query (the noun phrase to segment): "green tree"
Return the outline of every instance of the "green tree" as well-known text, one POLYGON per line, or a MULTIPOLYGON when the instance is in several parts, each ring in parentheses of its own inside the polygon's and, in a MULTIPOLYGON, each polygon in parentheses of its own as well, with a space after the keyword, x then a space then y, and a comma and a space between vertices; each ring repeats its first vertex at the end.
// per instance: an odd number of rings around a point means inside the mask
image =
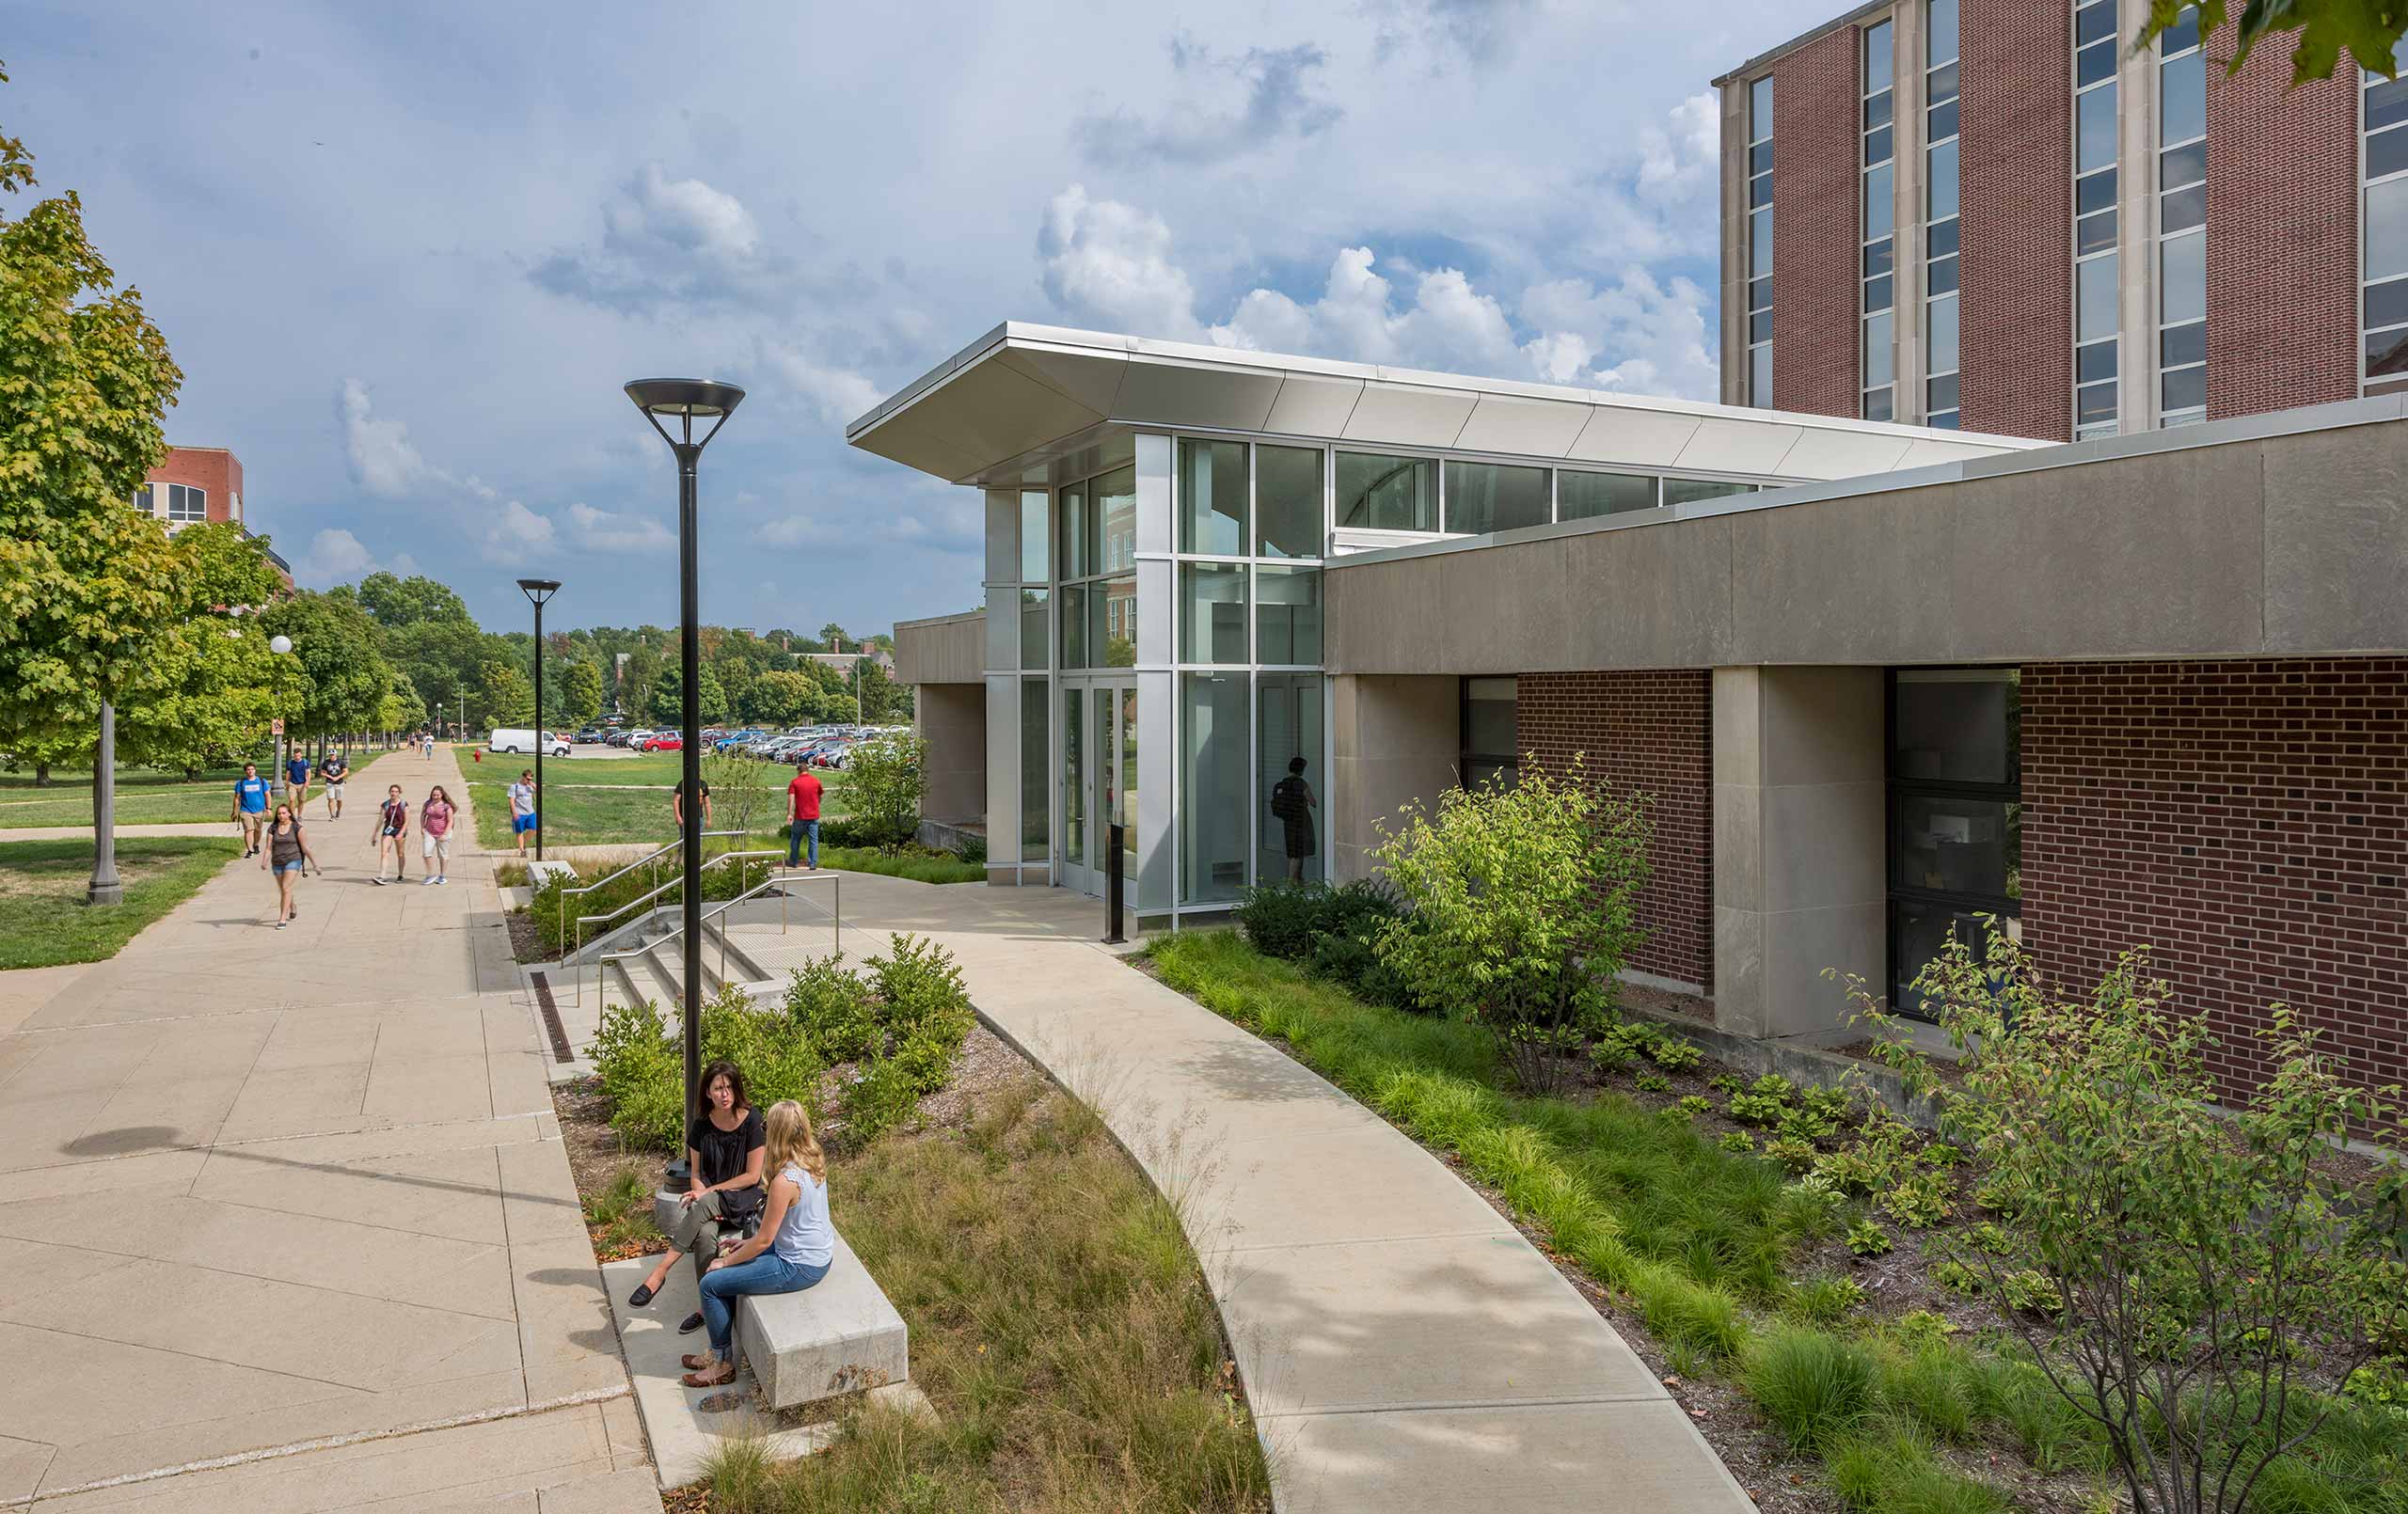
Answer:
POLYGON ((870 844, 890 850, 898 849, 917 833, 920 803, 927 790, 926 766, 927 744, 915 733, 865 742, 854 750, 847 769, 847 789, 853 819, 870 844))
MULTIPOLYGON (((672 662, 660 669, 652 686, 650 707, 652 718, 664 724, 673 724, 682 719, 682 673, 677 665, 672 662)), ((708 665, 700 668, 697 688, 700 718, 708 723, 724 719, 727 713, 726 695, 708 665)))
POLYGON ((290 637, 293 656, 308 678, 304 704, 298 711, 285 710, 289 733, 298 737, 325 737, 369 729, 376 723, 386 696, 395 687, 391 668, 383 657, 375 626, 355 596, 302 591, 280 600, 261 613, 260 620, 270 635, 290 637))
POLYGON ((1848 985, 1857 1016, 1877 1027, 1877 1048, 1987 1168, 1985 1189, 2010 1222, 1988 1228, 1987 1249, 1941 1243, 1997 1295, 2028 1301, 2002 1312, 2073 1412, 2097 1425, 2136 1514, 2239 1514, 2277 1459, 2307 1443, 2336 1403, 2302 1387, 2297 1369, 2307 1359, 2340 1381, 2408 1335, 2408 1176, 2396 1164, 2331 1162, 2332 1148, 2354 1134, 2398 1149, 2405 1137, 2396 1087, 2369 1093, 2281 1005, 2258 1033, 2258 1056, 2274 1070, 2228 1118, 2218 1113, 2210 1059, 2223 1057, 2202 1014, 2171 1010, 2167 984, 2147 978, 2145 953, 2128 952, 2087 997, 2060 1001, 2008 933, 1992 927, 1981 954, 1954 935, 1912 986, 1961 1055, 1942 1080, 1858 979, 1848 985))
POLYGON ((805 674, 786 670, 772 670, 761 674, 748 690, 740 707, 748 719, 781 726, 801 723, 817 718, 816 687, 805 674))
POLYGON ((1408 917, 1384 924, 1375 943, 1378 957, 1425 1002, 1488 1029, 1520 1085, 1533 1094, 1560 1093, 1572 1074, 1571 1056, 1604 1022, 1613 1007, 1616 974, 1643 932, 1635 920, 1635 898, 1647 871, 1644 800, 1592 791, 1578 757, 1557 778, 1529 764, 1511 787, 1501 781, 1443 793, 1434 815, 1411 803, 1373 855, 1406 907, 1408 917))
POLYGON ((269 633, 254 613, 281 594, 281 582, 266 556, 265 544, 231 522, 189 525, 171 541, 183 600, 174 623, 159 639, 162 677, 157 686, 119 710, 117 734, 119 761, 193 770, 257 750, 268 737, 270 719, 279 712, 306 708, 310 679, 295 658, 275 656, 268 649, 269 633))
POLYGON ((377 572, 360 580, 356 591, 359 602, 379 625, 391 629, 432 622, 455 624, 474 623, 461 596, 448 586, 420 575, 403 578, 388 572, 377 572))
POLYGON ((489 724, 498 727, 531 727, 534 719, 534 696, 531 679, 515 662, 490 659, 483 665, 479 686, 471 701, 472 708, 483 710, 489 724))
MULTIPOLYGON (((180 606, 173 553, 161 522, 127 505, 147 473, 166 453, 162 418, 182 378, 134 289, 116 289, 114 275, 85 232, 79 197, 71 192, 35 202, 19 216, 0 213, 0 730, 31 752, 55 751, 60 741, 96 731, 100 704, 137 700, 169 671, 159 646, 180 606)), ((0 196, 16 197, 34 186, 33 160, 19 139, 0 134, 0 196)))
MULTIPOLYGON (((2387 77, 2395 73, 2395 53, 2408 21, 2408 10, 2394 0, 2245 0, 2236 8, 2222 0, 2201 0, 2197 7, 2198 34, 2203 39, 2219 31, 2230 20, 2234 26, 2229 71, 2237 72, 2256 44, 2271 37, 2289 36, 2293 48, 2291 59, 2294 82, 2329 77, 2345 51, 2363 68, 2387 77)), ((2189 7, 2180 0, 2151 0, 2148 16, 2133 44, 2135 52, 2147 47, 2161 33, 2175 25, 2189 7)))
POLYGON ((599 667, 590 659, 580 658, 567 664, 562 674, 562 717, 565 724, 582 727, 597 718, 603 709, 603 678, 599 667))
POLYGON ((898 684, 877 664, 865 659, 859 664, 861 707, 864 722, 883 722, 911 714, 911 689, 898 684))

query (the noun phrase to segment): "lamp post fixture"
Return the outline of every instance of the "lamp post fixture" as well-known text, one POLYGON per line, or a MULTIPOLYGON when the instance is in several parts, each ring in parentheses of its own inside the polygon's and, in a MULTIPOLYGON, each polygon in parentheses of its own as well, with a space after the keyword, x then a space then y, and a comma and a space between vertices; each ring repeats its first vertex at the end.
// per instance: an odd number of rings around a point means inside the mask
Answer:
MULTIPOLYGON (((292 738, 288 730, 287 734, 272 741, 272 761, 275 766, 271 787, 273 792, 282 792, 289 800, 291 796, 286 775, 285 750, 289 749, 292 738)), ((279 634, 270 639, 269 649, 272 654, 279 656, 291 654, 294 645, 289 638, 279 634)))
POLYGON ((702 1000, 701 880, 702 828, 699 697, 697 466, 703 450, 744 397, 744 390, 733 385, 696 379, 647 379, 626 383, 624 390, 672 449, 679 468, 680 601, 681 605, 682 827, 683 1044, 686 1117, 690 1121, 700 1109, 700 1015, 702 1000), (711 423, 698 441, 693 433, 698 417, 711 423))
POLYGON ((87 903, 90 906, 116 906, 123 903, 123 886, 115 863, 114 808, 114 702, 103 699, 99 708, 94 785, 95 844, 93 873, 87 883, 87 903))
POLYGON ((533 673, 535 714, 535 856, 538 862, 544 860, 543 799, 543 765, 547 743, 547 733, 543 725, 543 649, 542 614, 544 604, 562 588, 559 581, 522 577, 515 581, 533 606, 534 627, 533 673))

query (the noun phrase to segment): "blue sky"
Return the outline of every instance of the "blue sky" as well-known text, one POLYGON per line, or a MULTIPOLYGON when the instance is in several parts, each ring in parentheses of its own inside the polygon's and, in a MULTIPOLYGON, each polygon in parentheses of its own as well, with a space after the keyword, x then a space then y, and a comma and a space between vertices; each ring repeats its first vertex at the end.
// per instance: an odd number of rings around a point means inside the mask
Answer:
POLYGON ((1404 0, 1216 6, 1209 10, 1016 4, 593 6, 16 3, 10 12, 0 121, 36 152, 42 193, 79 190, 102 250, 144 294, 187 376, 169 438, 234 449, 247 470, 246 514, 317 588, 388 567, 439 576, 497 626, 525 614, 511 579, 542 571, 567 583, 547 618, 563 625, 672 621, 675 612, 673 470, 617 386, 631 376, 692 371, 743 383, 751 397, 705 461, 705 616, 721 623, 871 628, 977 602, 975 497, 844 447, 843 423, 1005 318, 1442 369, 1713 397, 1716 74, 1824 17, 1830 2, 1694 7, 1404 0))

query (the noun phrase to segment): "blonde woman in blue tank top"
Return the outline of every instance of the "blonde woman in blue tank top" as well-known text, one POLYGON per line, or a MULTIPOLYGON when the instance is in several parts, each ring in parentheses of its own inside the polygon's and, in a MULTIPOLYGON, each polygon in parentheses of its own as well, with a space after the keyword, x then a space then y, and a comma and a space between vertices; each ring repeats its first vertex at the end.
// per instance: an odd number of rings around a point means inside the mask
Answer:
POLYGON ((689 1371, 680 1380, 689 1387, 712 1388, 731 1382, 737 1370, 733 1326, 736 1300, 742 1296, 781 1294, 810 1288, 825 1277, 832 1261, 834 1236, 829 1214, 825 1158, 802 1106, 788 1099, 773 1105, 766 1113, 766 1171, 771 1175, 762 1223, 756 1235, 710 1263, 701 1284, 702 1308, 709 1334, 710 1351, 680 1359, 689 1371))

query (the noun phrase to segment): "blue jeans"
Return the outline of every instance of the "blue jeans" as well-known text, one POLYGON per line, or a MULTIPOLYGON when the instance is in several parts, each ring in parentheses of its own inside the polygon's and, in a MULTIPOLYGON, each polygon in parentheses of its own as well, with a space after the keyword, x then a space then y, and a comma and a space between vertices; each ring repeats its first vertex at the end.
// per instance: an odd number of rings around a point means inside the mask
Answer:
POLYGON ((807 835, 810 865, 816 868, 819 835, 819 821, 816 819, 791 821, 789 830, 789 866, 795 866, 801 860, 807 835))
POLYGON ((828 1264, 809 1265, 787 1261, 768 1250, 738 1266, 718 1268, 705 1274, 701 1285, 701 1304, 714 1355, 721 1364, 734 1360, 732 1337, 735 1300, 740 1296, 783 1294, 808 1289, 825 1277, 829 1270, 828 1264))

